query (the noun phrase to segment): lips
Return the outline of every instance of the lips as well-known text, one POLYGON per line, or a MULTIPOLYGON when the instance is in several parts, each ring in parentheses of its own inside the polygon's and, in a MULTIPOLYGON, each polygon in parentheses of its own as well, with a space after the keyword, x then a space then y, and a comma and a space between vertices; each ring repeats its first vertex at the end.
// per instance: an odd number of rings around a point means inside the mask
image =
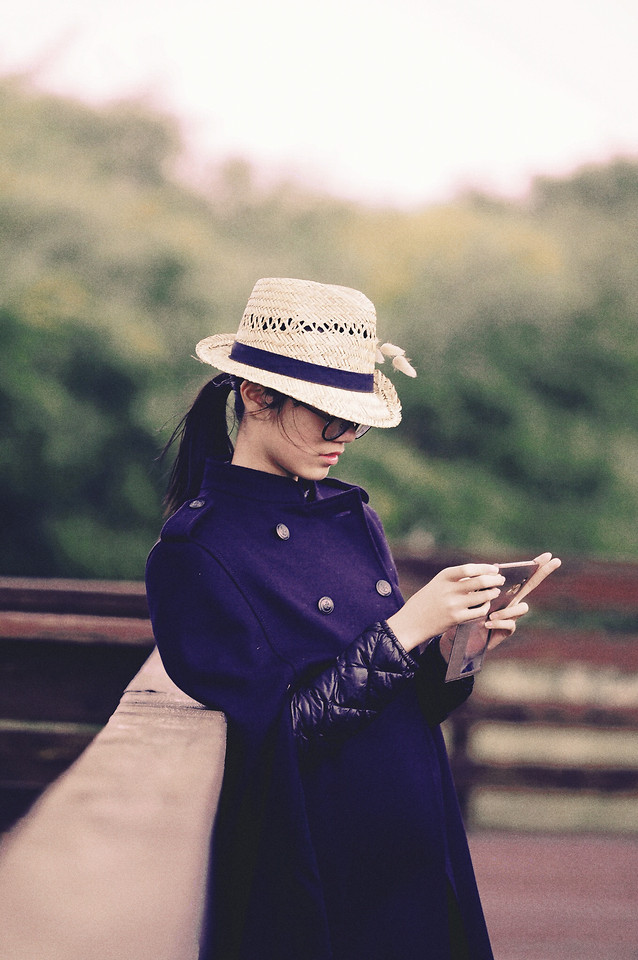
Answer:
POLYGON ((322 454, 322 459, 331 465, 335 465, 338 461, 340 454, 338 453, 332 453, 328 454, 322 454))

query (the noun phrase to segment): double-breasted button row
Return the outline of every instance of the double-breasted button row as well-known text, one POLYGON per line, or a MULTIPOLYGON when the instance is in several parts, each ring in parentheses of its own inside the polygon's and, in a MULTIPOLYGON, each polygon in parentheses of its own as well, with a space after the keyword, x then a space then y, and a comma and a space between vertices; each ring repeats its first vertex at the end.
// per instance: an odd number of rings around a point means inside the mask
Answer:
MULTIPOLYGON (((320 612, 327 615, 332 613, 335 607, 334 600, 328 596, 323 596, 318 600, 317 605, 320 612)), ((383 597, 391 596, 392 588, 388 581, 381 579, 375 584, 375 588, 378 594, 383 597)))
MULTIPOLYGON (((325 615, 331 614, 335 608, 334 600, 329 596, 322 596, 317 602, 317 607, 320 612, 325 615)), ((380 579, 375 584, 375 591, 382 597, 387 597, 391 595, 392 591, 392 587, 388 580, 380 579)), ((291 535, 288 527, 285 523, 281 522, 276 524, 274 531, 275 535, 279 540, 284 542, 289 540, 291 535)))

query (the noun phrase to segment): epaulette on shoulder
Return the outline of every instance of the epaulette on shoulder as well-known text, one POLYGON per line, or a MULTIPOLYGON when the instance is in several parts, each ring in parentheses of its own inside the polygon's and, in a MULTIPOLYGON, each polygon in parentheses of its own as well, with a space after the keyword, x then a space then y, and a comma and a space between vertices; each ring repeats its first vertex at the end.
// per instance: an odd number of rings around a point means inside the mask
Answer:
POLYGON ((179 541, 188 540, 192 537, 196 527, 210 511, 213 505, 213 498, 209 494, 185 502, 165 523, 161 532, 161 540, 179 541))
POLYGON ((349 483, 336 478, 328 477, 321 481, 320 484, 344 491, 359 491, 363 502, 367 503, 369 500, 369 496, 366 490, 358 485, 349 483))

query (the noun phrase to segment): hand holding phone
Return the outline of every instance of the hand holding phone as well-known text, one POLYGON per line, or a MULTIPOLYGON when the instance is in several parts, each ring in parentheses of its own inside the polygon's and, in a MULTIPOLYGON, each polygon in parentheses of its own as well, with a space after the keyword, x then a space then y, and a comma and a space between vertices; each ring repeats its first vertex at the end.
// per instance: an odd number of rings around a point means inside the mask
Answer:
MULTIPOLYGON (((452 646, 445 679, 448 682, 478 673, 482 667, 490 636, 490 631, 485 625, 488 618, 483 617, 459 624, 443 635, 443 639, 452 639, 452 646)), ((505 577, 505 581, 497 598, 491 602, 488 616, 508 606, 516 597, 524 595, 523 590, 538 569, 540 564, 535 560, 497 564, 500 573, 505 577)))

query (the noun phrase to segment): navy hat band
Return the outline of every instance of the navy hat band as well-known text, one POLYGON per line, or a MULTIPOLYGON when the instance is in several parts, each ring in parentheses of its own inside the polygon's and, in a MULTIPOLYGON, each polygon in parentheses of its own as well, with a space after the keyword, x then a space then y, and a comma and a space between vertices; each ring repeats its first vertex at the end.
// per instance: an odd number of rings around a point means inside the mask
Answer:
POLYGON ((257 368, 288 377, 329 387, 365 393, 374 393, 374 373, 361 373, 337 369, 284 356, 254 347, 235 341, 230 354, 230 359, 257 368))

